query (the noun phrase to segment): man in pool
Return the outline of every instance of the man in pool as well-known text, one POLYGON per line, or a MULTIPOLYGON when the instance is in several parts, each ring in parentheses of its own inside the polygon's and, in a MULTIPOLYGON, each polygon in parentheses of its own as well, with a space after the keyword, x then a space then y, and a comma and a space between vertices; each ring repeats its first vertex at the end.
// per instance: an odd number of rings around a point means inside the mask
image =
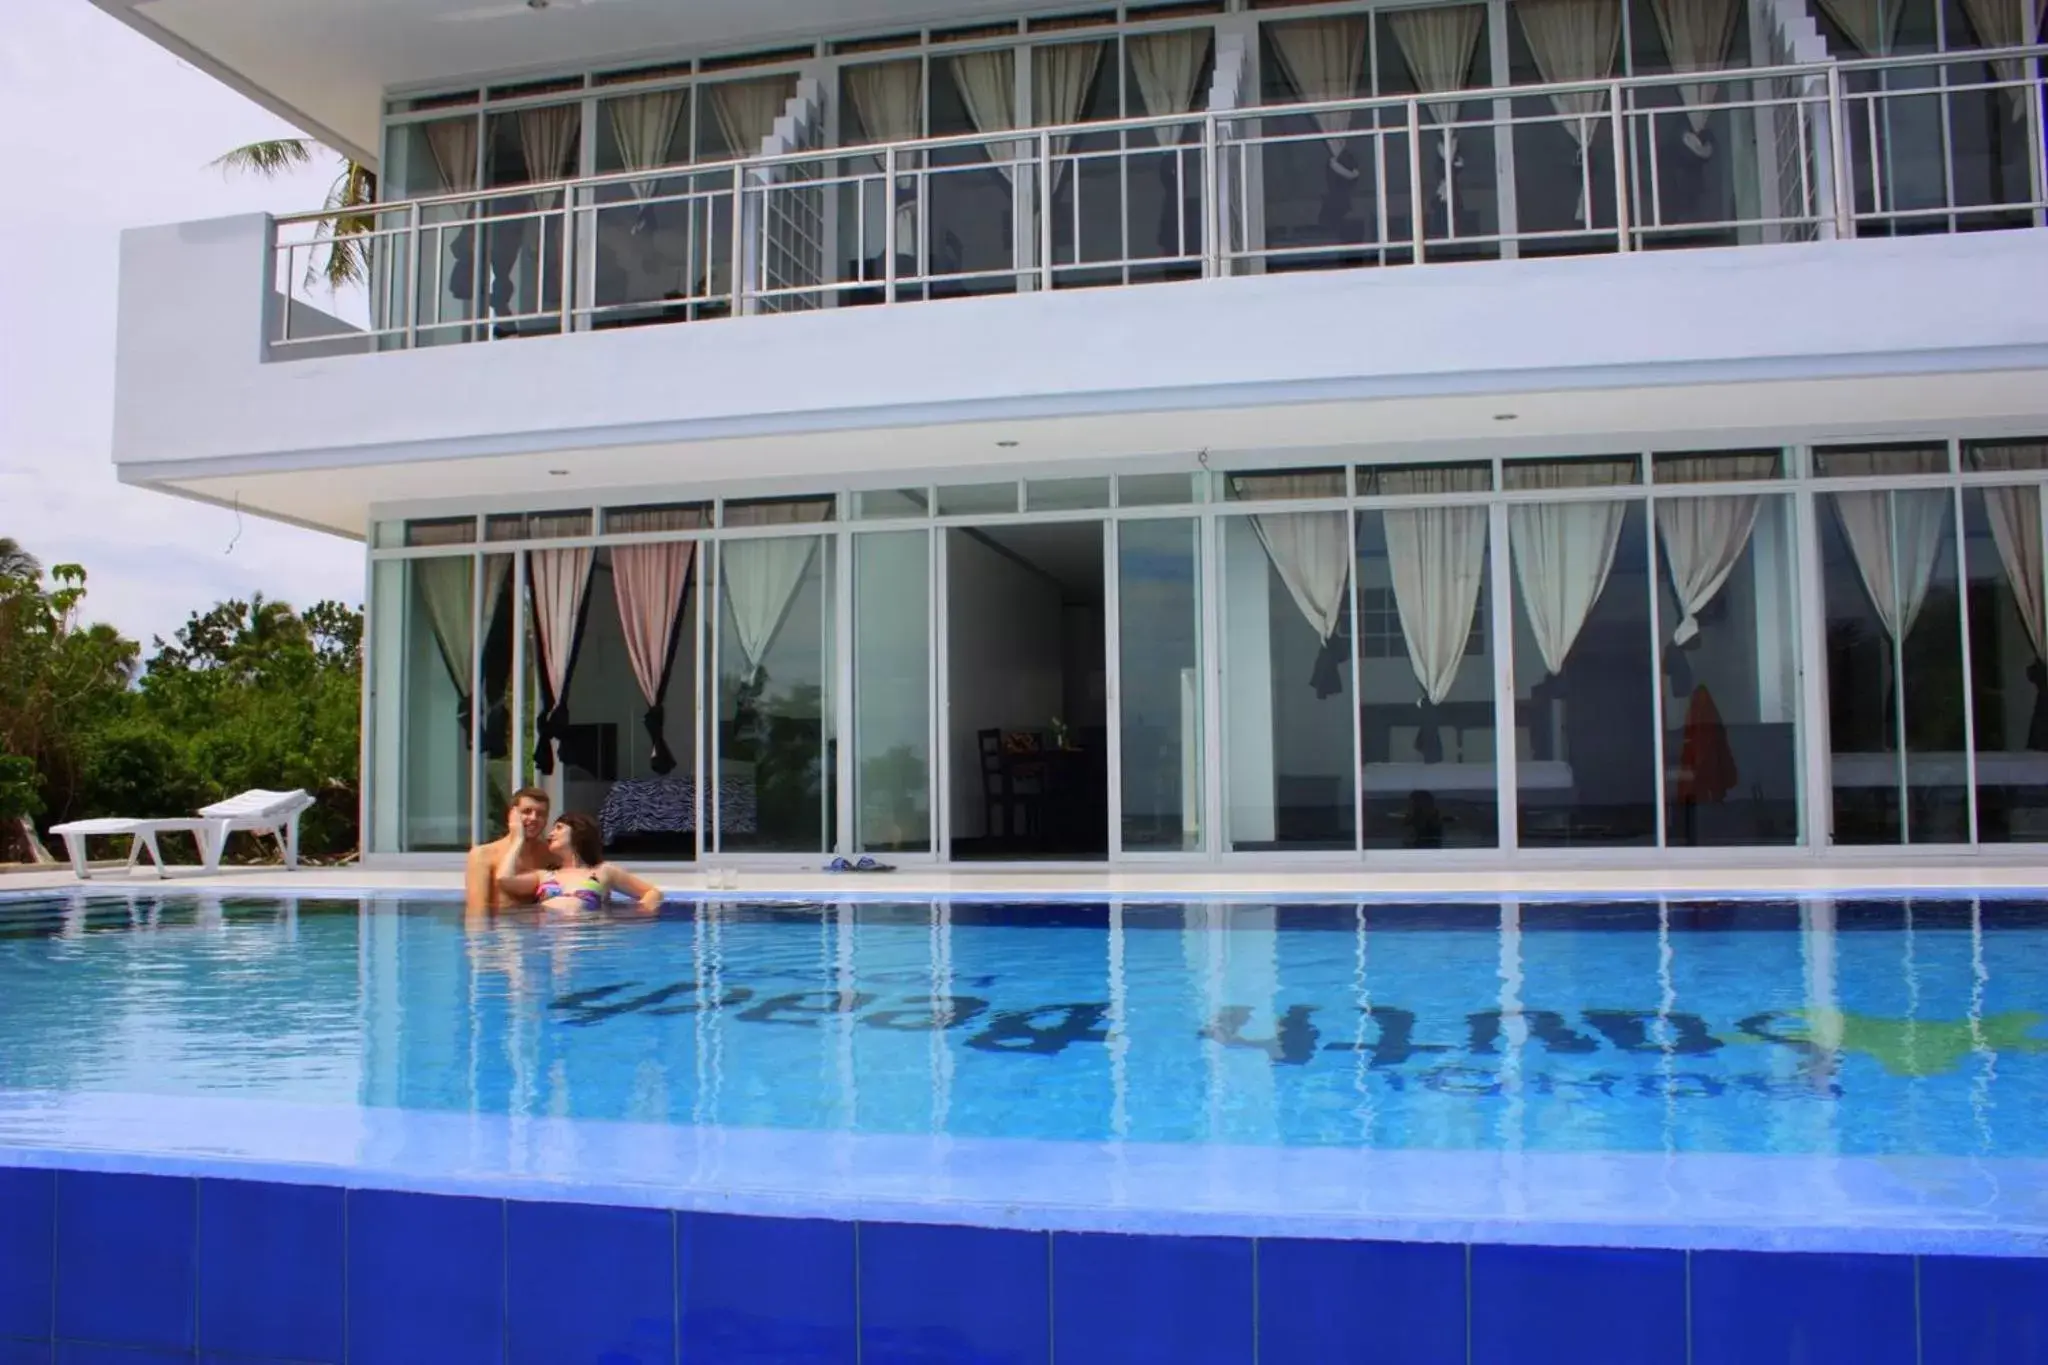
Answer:
MULTIPOLYGON (((516 820, 524 836, 519 848, 518 871, 542 873, 554 866, 544 837, 552 804, 548 792, 536 787, 527 787, 515 792, 507 812, 508 825, 516 820)), ((468 855, 465 873, 465 894, 467 910, 474 911, 505 909, 514 902, 498 887, 498 865, 513 843, 509 833, 493 842, 473 848, 468 855)))

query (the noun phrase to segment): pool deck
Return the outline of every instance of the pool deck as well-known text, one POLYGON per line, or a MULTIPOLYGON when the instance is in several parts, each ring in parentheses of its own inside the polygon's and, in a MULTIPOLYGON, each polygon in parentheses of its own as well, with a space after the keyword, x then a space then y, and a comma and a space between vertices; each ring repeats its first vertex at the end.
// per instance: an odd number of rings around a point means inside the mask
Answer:
MULTIPOLYGON (((2048 868, 2030 860, 1931 860, 1907 862, 1849 861, 1599 868, 1525 867, 1512 870, 1380 869, 1350 866, 1315 869, 1147 870, 1128 867, 1077 869, 907 867, 890 874, 830 874, 806 868, 759 866, 721 869, 731 880, 721 887, 712 873, 691 867, 649 868, 646 875, 674 895, 862 896, 991 895, 1080 897, 1277 896, 1726 895, 2040 891, 2048 895, 2048 868)), ((124 874, 117 864, 95 871, 85 886, 104 889, 314 893, 460 891, 463 879, 457 869, 352 867, 286 870, 278 866, 234 867, 209 875, 176 866, 163 878, 150 868, 124 874)), ((81 884, 68 867, 0 874, 0 894, 73 889, 81 884)))

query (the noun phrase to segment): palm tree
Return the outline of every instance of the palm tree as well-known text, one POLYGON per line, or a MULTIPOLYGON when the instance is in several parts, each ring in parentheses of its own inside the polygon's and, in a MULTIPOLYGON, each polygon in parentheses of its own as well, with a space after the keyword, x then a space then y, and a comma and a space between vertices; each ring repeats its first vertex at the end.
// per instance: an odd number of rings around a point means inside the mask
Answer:
POLYGON ((41 581, 42 567, 39 561, 12 537, 0 536, 0 579, 21 579, 32 583, 41 581))
MULTIPOLYGON (((325 216, 315 235, 328 246, 324 258, 308 267, 308 283, 323 279, 331 289, 368 282, 367 236, 374 228, 374 216, 366 210, 376 202, 377 184, 374 171, 344 156, 341 170, 328 191, 322 210, 325 216)), ((269 179, 314 162, 316 151, 327 150, 309 138, 287 138, 253 143, 232 150, 211 163, 225 172, 253 173, 269 179)))

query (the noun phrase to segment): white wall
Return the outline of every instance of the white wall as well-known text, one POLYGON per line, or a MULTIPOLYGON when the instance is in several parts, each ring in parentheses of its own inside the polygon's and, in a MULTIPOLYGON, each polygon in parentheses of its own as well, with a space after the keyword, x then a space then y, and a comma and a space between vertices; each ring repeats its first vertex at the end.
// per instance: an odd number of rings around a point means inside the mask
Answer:
POLYGON ((1059 588, 1053 580, 1033 572, 963 531, 947 531, 949 647, 949 742, 952 771, 952 816, 954 837, 978 838, 988 832, 977 734, 981 729, 1045 729, 1064 706, 1061 648, 1063 615, 1059 588))
MULTIPOLYGON (((2035 287, 2048 273, 2048 232, 1996 233, 1269 276, 820 312, 264 364, 267 221, 244 217, 131 231, 123 237, 114 451, 122 464, 304 454, 309 465, 381 454, 407 458, 834 429, 1177 408, 1183 405, 1525 391, 1576 384, 1688 383, 1872 370, 2048 365, 2048 319, 2035 287)), ((695 464, 686 447, 673 462, 677 482, 735 474, 695 464)), ((773 447, 750 476, 775 475, 773 447)), ((1080 448, 1059 454, 1091 458, 1114 452, 1080 448)))

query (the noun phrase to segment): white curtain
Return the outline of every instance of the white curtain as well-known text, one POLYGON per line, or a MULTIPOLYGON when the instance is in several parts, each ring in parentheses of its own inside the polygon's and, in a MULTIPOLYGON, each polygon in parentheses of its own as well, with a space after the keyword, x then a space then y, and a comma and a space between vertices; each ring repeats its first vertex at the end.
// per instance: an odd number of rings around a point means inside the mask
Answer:
MULTIPOLYGON (((517 134, 529 181, 537 182, 555 181, 574 173, 573 163, 580 126, 580 105, 560 105, 520 110, 516 116, 517 134)), ((549 207, 557 201, 556 192, 548 191, 535 196, 541 207, 549 207)))
MULTIPOLYGON (((672 164, 669 151, 686 109, 686 94, 682 89, 615 98, 605 101, 608 119, 623 162, 627 170, 654 170, 672 164)), ((661 182, 651 178, 630 181, 635 198, 645 201, 655 196, 661 182)))
POLYGON ((1937 490, 1901 490, 1832 494, 1834 506, 1870 602, 1894 643, 1902 643, 1911 633, 1939 562, 1953 513, 1949 493, 1937 490))
MULTIPOLYGON (((1474 4, 1402 10, 1389 14, 1389 24, 1420 92, 1434 94, 1464 89, 1484 26, 1485 7, 1474 4)), ((1437 197, 1449 203, 1451 175, 1458 162, 1455 131, 1450 128, 1458 119, 1461 104, 1456 100, 1429 101, 1429 110, 1445 131, 1438 134, 1444 174, 1437 188, 1437 197)))
POLYGON ((789 79, 778 77, 765 79, 716 83, 708 87, 714 114, 722 135, 735 158, 751 158, 762 154, 763 145, 793 94, 793 86, 789 79))
MULTIPOLYGON (((1012 130, 1016 125, 1014 58, 1009 48, 959 54, 949 61, 953 81, 976 131, 986 134, 1012 130)), ((984 144, 984 152, 1006 179, 1015 180, 1015 166, 1011 164, 1019 152, 1015 143, 993 142, 984 144)))
MULTIPOLYGON (((2048 17, 2048 0, 1963 0, 1964 9, 1982 45, 1991 48, 2028 46, 2034 43, 2048 17)), ((2001 59, 1993 63, 1997 78, 2018 83, 2027 79, 2029 63, 2023 59, 2001 59)), ((2033 86, 2015 85, 2006 89, 2013 121, 2024 121, 2033 86)))
POLYGON ((471 692, 472 679, 473 631, 472 598, 474 563, 468 556, 456 558, 431 558, 414 561, 413 571, 429 629, 452 684, 465 707, 471 692))
MULTIPOLYGON (((1651 6, 1675 73, 1719 72, 1728 66, 1740 13, 1738 0, 1651 0, 1651 6)), ((1710 118, 1711 108, 1723 95, 1719 84, 1690 84, 1679 87, 1690 127, 1684 138, 1685 145, 1703 160, 1712 156, 1712 145, 1702 137, 1710 118)))
MULTIPOLYGON (((897 143, 915 141, 923 133, 923 64, 916 60, 887 62, 850 68, 845 73, 847 91, 863 133, 872 142, 897 143)), ((900 175, 896 185, 887 191, 896 218, 897 252, 920 258, 915 177, 900 175)), ((885 165, 883 158, 876 157, 878 170, 885 165)), ((907 162, 899 156, 899 169, 907 162)))
POLYGON ((1698 615, 1715 599, 1746 552, 1763 501, 1759 495, 1729 495, 1660 500, 1656 505, 1658 531, 1672 588, 1683 613, 1671 636, 1673 645, 1686 645, 1699 634, 1698 615))
POLYGON ((474 116, 430 122, 424 126, 424 134, 442 191, 448 193, 467 193, 477 187, 478 124, 474 116))
POLYGON ((2048 659, 2048 636, 2043 633, 2048 625, 2048 610, 2044 610, 2044 577, 2040 492, 2035 486, 1984 488, 1983 493, 1993 541, 2030 641, 2038 658, 2048 659))
POLYGON ((1863 55, 1874 57, 1890 55, 1903 9, 1903 0, 1820 0, 1821 6, 1863 55))
MULTIPOLYGON (((1199 78, 1211 42, 1211 29, 1194 28, 1130 36, 1126 44, 1143 106, 1148 116, 1163 117, 1193 112, 1199 78)), ((1185 126, 1160 125, 1152 130, 1160 146, 1173 146, 1181 140, 1185 126)))
MULTIPOLYGON (((1314 102, 1349 99, 1356 97, 1367 52, 1367 21, 1364 17, 1349 16, 1271 25, 1267 31, 1289 80, 1305 101, 1314 102)), ((1347 179, 1356 179, 1359 172, 1342 161, 1352 120, 1349 112, 1335 111, 1314 114, 1315 121, 1326 135, 1331 168, 1347 179)))
POLYGON ((528 551, 528 570, 535 642, 539 653, 538 666, 551 708, 537 719, 536 763, 541 774, 553 773, 556 741, 567 714, 566 697, 574 664, 584 602, 595 553, 590 547, 528 551))
MULTIPOLYGON (((1106 45, 1100 40, 1038 47, 1032 50, 1034 123, 1041 127, 1070 125, 1081 121, 1106 45)), ((1070 164, 1063 160, 1073 143, 1070 136, 1054 136, 1049 141, 1050 169, 1047 196, 1057 189, 1065 177, 1070 164)))
POLYGON ((1333 511, 1261 514, 1252 518, 1253 528, 1289 594, 1322 643, 1328 643, 1344 613, 1351 555, 1346 513, 1333 511))
MULTIPOLYGON (((1610 79, 1613 73, 1621 34, 1620 0, 1516 0, 1514 8, 1543 81, 1553 83, 1610 79)), ((1557 112, 1571 120, 1566 126, 1577 145, 1579 166, 1586 166, 1607 100, 1607 92, 1598 90, 1553 95, 1550 100, 1557 112)), ((1583 177, 1575 218, 1580 223, 1591 222, 1583 177)))
POLYGON ((758 673, 806 576, 819 544, 814 536, 783 538, 726 541, 720 554, 726 594, 739 647, 749 677, 758 673))
MULTIPOLYGON (((1511 554, 1524 609, 1548 674, 1560 674, 1590 612, 1599 599, 1610 576, 1627 506, 1623 501, 1527 504, 1509 508, 1511 554)), ((1621 476, 1614 465, 1604 463, 1537 466, 1521 471, 1520 486, 1527 488, 1583 488, 1613 484, 1621 476)))
POLYGON ((1485 568, 1487 510, 1481 505, 1386 510, 1384 521, 1396 606, 1411 665, 1429 705, 1442 704, 1454 684, 1469 640, 1485 568))

